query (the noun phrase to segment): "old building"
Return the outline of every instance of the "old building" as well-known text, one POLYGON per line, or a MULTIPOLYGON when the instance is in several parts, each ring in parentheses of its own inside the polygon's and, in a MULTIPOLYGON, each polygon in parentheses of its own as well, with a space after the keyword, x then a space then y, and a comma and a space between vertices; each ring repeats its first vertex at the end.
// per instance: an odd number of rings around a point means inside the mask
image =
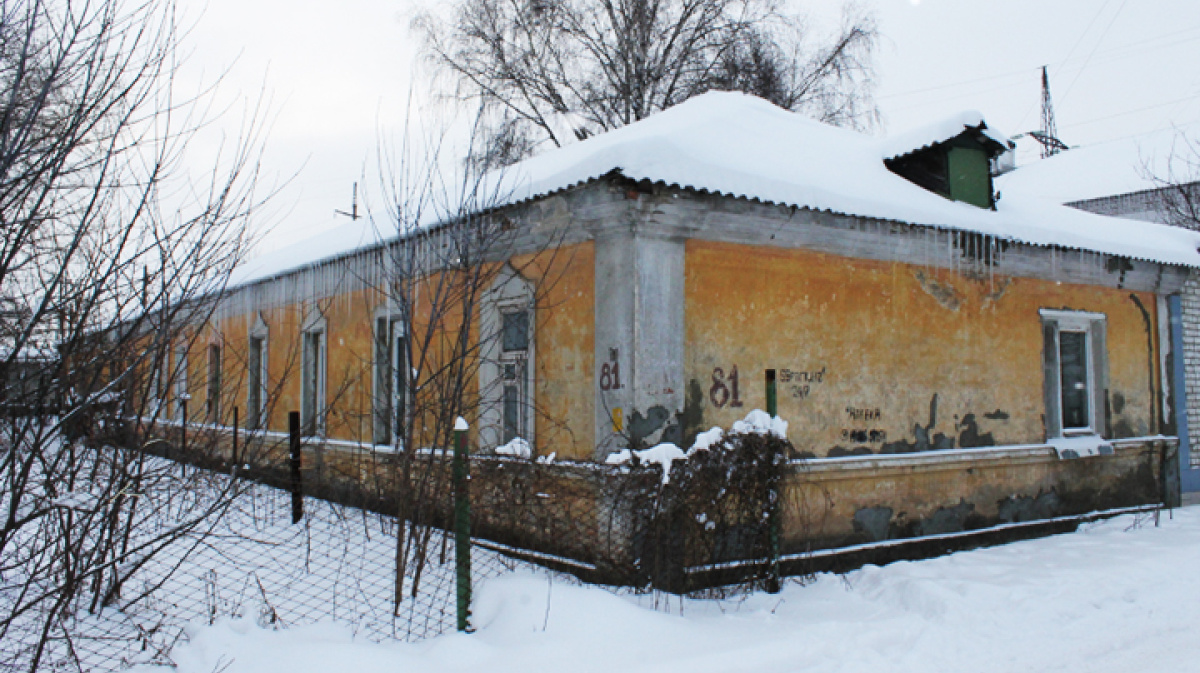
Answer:
MULTIPOLYGON (((684 447, 709 426, 727 426, 766 403, 766 380, 773 375, 795 453, 786 480, 784 552, 984 529, 990 526, 1151 504, 1171 498, 1176 442, 1168 359, 1172 353, 1169 307, 1200 260, 1200 235, 1177 228, 1128 222, 1000 192, 992 182, 996 159, 1009 142, 972 112, 887 141, 823 125, 741 94, 710 93, 627 127, 534 158, 506 170, 485 209, 512 234, 504 248, 482 257, 495 270, 473 310, 479 334, 492 334, 469 381, 475 450, 484 456, 518 436, 532 444, 532 459, 555 454, 557 462, 537 469, 577 472, 622 449, 670 442, 684 447)), ((242 272, 191 349, 178 352, 193 372, 176 388, 208 402, 198 413, 219 424, 230 418, 220 410, 241 405, 247 427, 283 432, 287 410, 300 410, 313 446, 361 478, 376 458, 394 449, 406 416, 405 381, 426 371, 410 364, 418 350, 387 298, 388 250, 405 244, 357 224, 263 259, 242 272)), ((437 237, 435 222, 419 236, 437 237)))

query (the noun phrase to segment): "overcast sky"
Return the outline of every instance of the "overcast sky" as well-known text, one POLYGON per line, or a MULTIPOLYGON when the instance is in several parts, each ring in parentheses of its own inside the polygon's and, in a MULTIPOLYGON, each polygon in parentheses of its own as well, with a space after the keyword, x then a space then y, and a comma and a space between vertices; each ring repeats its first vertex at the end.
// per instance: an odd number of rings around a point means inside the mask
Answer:
MULTIPOLYGON (((872 0, 861 3, 875 10, 882 36, 877 59, 877 101, 883 115, 883 133, 896 133, 966 109, 979 109, 992 127, 1011 135, 1038 129, 1040 122, 1040 66, 1048 65, 1059 135, 1069 145, 1089 145, 1179 127, 1200 128, 1200 3, 1193 0, 872 0)), ((397 134, 411 92, 419 99, 429 90, 428 74, 419 57, 408 23, 421 0, 183 0, 184 22, 195 25, 184 41, 190 54, 184 82, 208 81, 225 71, 220 87, 229 123, 240 115, 240 100, 255 100, 261 90, 272 113, 263 181, 284 184, 261 223, 274 227, 262 245, 268 250, 339 224, 335 210, 350 210, 351 184, 364 178, 371 183, 380 133, 397 134)), ((837 19, 832 2, 808 2, 815 28, 837 19)))

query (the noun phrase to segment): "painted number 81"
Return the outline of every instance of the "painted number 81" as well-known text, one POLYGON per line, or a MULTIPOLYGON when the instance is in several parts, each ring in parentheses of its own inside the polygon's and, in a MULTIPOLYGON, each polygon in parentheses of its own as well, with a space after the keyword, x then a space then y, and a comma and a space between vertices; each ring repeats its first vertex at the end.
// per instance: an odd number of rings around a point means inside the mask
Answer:
POLYGON ((713 383, 709 395, 711 404, 721 409, 727 405, 733 408, 743 407, 739 392, 739 376, 737 367, 735 364, 731 369, 727 379, 724 370, 720 367, 714 368, 712 376, 713 383))
POLYGON ((619 363, 614 361, 610 363, 604 363, 601 368, 599 383, 601 390, 606 391, 620 389, 621 385, 619 369, 619 363))

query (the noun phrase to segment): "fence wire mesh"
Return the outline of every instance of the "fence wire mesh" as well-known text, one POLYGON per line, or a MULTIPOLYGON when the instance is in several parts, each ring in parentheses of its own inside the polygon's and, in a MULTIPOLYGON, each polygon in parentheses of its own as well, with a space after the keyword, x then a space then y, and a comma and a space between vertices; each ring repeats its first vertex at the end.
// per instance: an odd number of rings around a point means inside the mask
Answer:
MULTIPOLYGON (((43 633, 35 610, 0 636, 0 669, 26 670, 34 649, 44 642, 43 670, 117 671, 138 663, 170 663, 170 654, 190 623, 210 624, 224 617, 250 618, 265 628, 284 628, 324 621, 341 622, 366 641, 418 640, 456 629, 456 553, 453 533, 444 532, 453 497, 446 462, 430 460, 416 482, 424 485, 403 531, 404 552, 399 551, 397 520, 394 505, 353 478, 327 467, 307 474, 304 489, 330 498, 303 497, 304 518, 293 525, 293 493, 263 483, 235 480, 223 472, 150 456, 160 470, 179 470, 179 482, 209 485, 157 501, 149 491, 140 509, 154 513, 139 523, 137 535, 147 539, 176 530, 188 509, 209 507, 205 497, 228 497, 229 507, 203 527, 190 530, 147 560, 124 586, 116 606, 93 614, 79 608, 73 621, 43 633), (398 583, 397 558, 406 559, 398 583)), ((725 446, 676 462, 668 480, 657 465, 633 463, 619 466, 482 457, 470 461, 472 585, 524 566, 566 571, 585 581, 686 594, 719 584, 778 582, 766 558, 774 554, 779 470, 788 447, 782 440, 753 436, 727 438, 725 446)), ((0 591, 19 590, 20 576, 9 570, 0 591)), ((250 472, 278 484, 283 480, 266 468, 250 472)))
MULTIPOLYGON (((180 640, 188 623, 210 624, 224 617, 251 618, 264 628, 282 628, 331 620, 348 626, 356 636, 372 641, 424 639, 456 628, 454 537, 438 529, 428 529, 430 552, 421 568, 406 568, 401 600, 396 604, 396 518, 306 496, 303 520, 293 525, 290 493, 255 483, 240 491, 226 514, 209 529, 192 531, 149 560, 124 589, 120 609, 106 609, 92 615, 84 611, 45 639, 47 651, 39 670, 72 671, 118 671, 138 663, 170 663, 169 652, 180 640)), ((17 621, 0 642, 0 670, 24 670, 42 635, 36 613, 17 621)), ((472 585, 526 564, 477 546, 472 551, 472 585)), ((165 516, 155 519, 162 527, 170 524, 169 505, 161 503, 165 516)))

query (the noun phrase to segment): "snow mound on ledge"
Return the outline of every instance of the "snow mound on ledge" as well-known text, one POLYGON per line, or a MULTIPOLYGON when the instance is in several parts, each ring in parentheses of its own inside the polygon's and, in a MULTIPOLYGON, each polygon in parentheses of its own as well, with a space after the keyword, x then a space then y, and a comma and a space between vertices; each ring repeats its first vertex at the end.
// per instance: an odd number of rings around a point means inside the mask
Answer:
POLYGON ((522 438, 518 437, 507 443, 496 448, 494 452, 498 455, 527 459, 531 457, 532 451, 530 444, 522 438))

